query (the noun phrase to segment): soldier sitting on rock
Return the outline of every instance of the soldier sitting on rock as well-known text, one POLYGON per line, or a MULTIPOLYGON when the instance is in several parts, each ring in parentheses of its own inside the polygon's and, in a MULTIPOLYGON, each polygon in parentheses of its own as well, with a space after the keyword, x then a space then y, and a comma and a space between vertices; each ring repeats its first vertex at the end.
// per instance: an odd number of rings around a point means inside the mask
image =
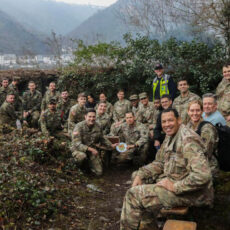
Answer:
POLYGON ((60 111, 57 111, 56 109, 56 105, 57 103, 55 99, 51 98, 48 104, 48 109, 45 110, 41 115, 40 119, 40 123, 41 129, 43 134, 47 136, 53 136, 59 138, 63 137, 63 135, 61 131, 63 130, 62 123, 61 115, 60 111))
POLYGON ((131 162, 135 165, 142 165, 146 163, 147 156, 148 150, 148 129, 146 129, 146 126, 140 123, 135 121, 135 117, 133 113, 134 112, 127 112, 125 116, 126 122, 122 123, 117 129, 112 132, 111 133, 112 136, 119 136, 120 140, 120 142, 123 142, 127 144, 127 151, 125 152, 120 153, 116 151, 113 152, 112 160, 116 163, 116 162, 120 163, 125 162, 131 162))
POLYGON ((37 128, 38 126, 38 122, 40 115, 40 110, 42 97, 41 93, 37 90, 36 91, 36 86, 35 82, 31 81, 28 84, 28 88, 29 90, 24 93, 23 96, 23 117, 24 123, 32 127, 37 128))
POLYGON ((98 176, 102 175, 103 171, 103 167, 101 155, 101 150, 104 147, 111 150, 115 147, 115 143, 113 146, 108 139, 104 137, 102 130, 98 123, 96 121, 96 111, 92 109, 89 110, 87 110, 84 121, 80 122, 75 126, 72 137, 72 147, 71 145, 72 154, 78 166, 82 166, 83 162, 87 162, 91 171, 98 176))

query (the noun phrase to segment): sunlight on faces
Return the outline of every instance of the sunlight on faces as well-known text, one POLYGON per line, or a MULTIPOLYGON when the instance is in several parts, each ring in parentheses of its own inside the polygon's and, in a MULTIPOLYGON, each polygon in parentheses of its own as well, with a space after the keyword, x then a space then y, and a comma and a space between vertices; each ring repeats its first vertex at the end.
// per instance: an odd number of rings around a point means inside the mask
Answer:
POLYGON ((80 106, 84 106, 86 103, 86 97, 82 96, 81 95, 78 99, 78 103, 80 106))
POLYGON ((141 103, 145 106, 147 105, 149 101, 148 97, 140 99, 141 103))
POLYGON ((226 80, 230 80, 230 65, 226 66, 228 67, 224 66, 223 69, 223 76, 226 80))
POLYGON ((171 110, 170 112, 164 113, 162 113, 161 118, 161 122, 162 128, 166 135, 168 136, 172 136, 176 134, 181 124, 181 120, 180 118, 176 118, 173 112, 171 110))
POLYGON ((172 104, 172 100, 171 100, 167 98, 163 98, 160 100, 162 108, 164 109, 168 109, 172 104))
POLYGON ((51 90, 53 92, 56 88, 56 84, 53 82, 52 81, 49 85, 50 92, 51 90))
POLYGON ((217 102, 216 104, 214 98, 210 97, 206 97, 204 98, 203 99, 203 110, 205 113, 205 114, 209 116, 210 115, 216 111, 217 109, 217 102))
POLYGON ((98 114, 102 115, 103 114, 107 111, 106 110, 107 107, 105 103, 100 103, 97 110, 98 114))
POLYGON ((85 119, 88 126, 91 126, 95 124, 96 118, 96 113, 94 112, 89 112, 85 115, 85 119))
POLYGON ((125 95, 123 91, 119 91, 117 94, 117 96, 119 100, 123 100, 125 95))
POLYGON ((32 83, 32 82, 28 84, 28 86, 29 90, 33 92, 33 90, 34 92, 36 87, 35 83, 32 83))
POLYGON ((15 99, 15 96, 13 95, 7 95, 6 100, 7 102, 13 104, 15 99))
POLYGON ((133 125, 135 121, 135 116, 131 113, 126 113, 125 117, 127 125, 128 124, 129 125, 133 125))
POLYGON ((155 99, 154 102, 154 107, 155 109, 159 109, 161 105, 160 100, 161 99, 155 99))
POLYGON ((7 88, 9 83, 9 81, 7 80, 3 80, 2 82, 2 86, 5 88, 7 88))
POLYGON ((188 81, 179 81, 178 84, 177 89, 178 87, 178 89, 181 93, 185 93, 188 92, 189 86, 187 82, 188 81))
POLYGON ((192 122, 195 123, 199 122, 199 121, 201 118, 202 112, 203 112, 200 105, 197 103, 194 103, 190 104, 190 105, 188 109, 188 114, 192 122))

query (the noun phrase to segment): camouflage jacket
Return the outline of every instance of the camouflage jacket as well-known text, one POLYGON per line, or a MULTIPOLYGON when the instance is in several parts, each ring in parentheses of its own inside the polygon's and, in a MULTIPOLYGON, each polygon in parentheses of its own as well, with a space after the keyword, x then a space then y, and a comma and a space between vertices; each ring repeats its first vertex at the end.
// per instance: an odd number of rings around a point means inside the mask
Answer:
POLYGON ((0 90, 0 106, 3 104, 6 98, 8 91, 9 91, 8 88, 1 87, 0 90))
POLYGON ((15 112, 15 106, 12 104, 5 101, 1 106, 0 109, 0 123, 3 124, 7 124, 13 127, 16 127, 16 121, 18 118, 15 112))
POLYGON ((35 90, 35 91, 32 95, 30 91, 26 91, 23 95, 22 102, 23 100, 23 109, 24 111, 28 111, 31 110, 32 112, 36 111, 40 111, 42 97, 41 93, 37 90, 35 90))
POLYGON ((61 111, 61 116, 63 120, 63 121, 67 121, 67 120, 69 116, 69 112, 72 106, 76 104, 76 101, 68 98, 68 100, 64 102, 62 98, 60 98, 57 104, 57 110, 61 111))
MULTIPOLYGON (((204 146, 202 142, 201 137, 192 130, 182 124, 176 134, 172 137, 168 136, 165 139, 160 149, 157 153, 156 158, 153 162, 139 169, 137 174, 141 179, 145 179, 149 178, 155 181, 164 178, 170 179, 174 184, 175 194, 191 200, 192 204, 188 204, 188 206, 193 205, 208 205, 212 204, 213 198, 212 176, 208 161, 204 154, 204 146)), ((167 193, 169 197, 171 193, 167 193)), ((166 206, 169 204, 164 204, 162 205, 166 206)), ((160 194, 159 197, 161 200, 160 194)))
POLYGON ((8 92, 10 92, 14 94, 15 96, 15 103, 14 101, 15 106, 15 110, 17 111, 21 111, 22 107, 21 109, 22 104, 22 100, 20 96, 19 97, 19 92, 18 88, 11 83, 8 88, 8 92))
POLYGON ((172 107, 176 109, 178 112, 181 118, 183 123, 186 124, 187 124, 190 118, 189 117, 187 113, 188 106, 191 101, 197 100, 201 100, 201 98, 197 95, 189 91, 187 96, 186 97, 182 97, 181 95, 176 98, 175 99, 172 107))
POLYGON ((131 107, 131 102, 125 99, 121 101, 118 101, 114 104, 113 119, 116 123, 117 122, 123 120, 125 117, 126 112, 128 112, 132 110, 131 107))
POLYGON ((58 91, 55 91, 54 94, 48 89, 45 94, 42 100, 41 109, 43 111, 47 109, 48 107, 48 105, 51 98, 52 100, 52 98, 56 100, 57 101, 59 100, 60 94, 58 91))
MULTIPOLYGON (((114 109, 112 104, 107 101, 106 102, 106 112, 110 117, 111 119, 113 115, 113 109, 114 109)), ((97 110, 99 104, 98 103, 95 107, 95 110, 97 110)))
POLYGON ((41 114, 40 120, 40 124, 42 132, 45 135, 53 135, 62 129, 61 123, 62 123, 60 111, 58 111, 52 112, 48 109, 41 114))
POLYGON ((89 147, 96 148, 97 144, 98 145, 104 146, 110 149, 111 149, 111 142, 106 138, 103 135, 101 128, 97 122, 91 127, 88 126, 86 121, 84 120, 76 125, 73 132, 72 139, 72 149, 74 149, 76 151, 86 152, 88 148, 89 147))
POLYGON ((102 130, 104 135, 107 135, 109 133, 111 125, 111 119, 109 115, 110 114, 104 113, 103 115, 99 115, 98 112, 96 116, 96 121, 100 126, 102 130))
POLYGON ((149 125, 153 124, 155 115, 155 111, 156 113, 154 106, 152 102, 149 102, 147 106, 145 106, 143 105, 137 113, 136 116, 136 120, 144 124, 149 125))
MULTIPOLYGON (((214 154, 216 155, 217 154, 217 150, 218 144, 219 139, 217 130, 212 124, 206 123, 206 124, 202 126, 201 133, 201 135, 200 135, 203 141, 205 148, 205 155, 207 156, 212 173, 212 175, 216 175, 218 171, 218 162, 214 154)), ((188 124, 187 123, 187 127, 191 128, 192 130, 197 131, 197 129, 199 125, 203 120, 202 118, 199 123, 195 126, 194 125, 190 120, 188 124)))
POLYGON ((223 78, 221 82, 219 84, 216 90, 217 100, 218 105, 218 109, 225 118, 230 115, 230 81, 229 81, 224 78, 223 78))
POLYGON ((72 137, 72 133, 76 124, 84 120, 85 119, 85 115, 87 110, 86 109, 84 105, 83 107, 78 104, 77 104, 73 106, 72 106, 69 113, 68 122, 68 132, 72 137))
POLYGON ((148 143, 148 130, 146 130, 146 126, 138 122, 135 122, 135 124, 131 126, 124 122, 116 129, 114 129, 114 132, 110 134, 114 136, 119 136, 121 142, 125 142, 126 144, 131 145, 135 144, 140 147, 147 143, 148 143))

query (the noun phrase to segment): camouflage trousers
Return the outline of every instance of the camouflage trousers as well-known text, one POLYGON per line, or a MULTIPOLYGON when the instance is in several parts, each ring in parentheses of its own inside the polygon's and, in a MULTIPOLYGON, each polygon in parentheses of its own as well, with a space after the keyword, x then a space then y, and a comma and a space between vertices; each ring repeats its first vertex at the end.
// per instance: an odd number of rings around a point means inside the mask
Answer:
POLYGON ((90 170, 95 174, 98 176, 102 175, 103 171, 103 166, 102 161, 100 155, 100 153, 96 156, 91 153, 87 153, 79 151, 74 151, 73 150, 72 155, 76 161, 76 162, 80 167, 83 163, 83 162, 87 161, 89 165, 90 170))
POLYGON ((145 164, 147 159, 148 153, 148 144, 146 144, 142 146, 143 147, 127 150, 126 152, 122 153, 116 152, 118 151, 113 151, 112 157, 112 161, 119 163, 127 162, 132 161, 134 165, 136 165, 141 166, 145 164))
POLYGON ((27 117, 26 120, 28 122, 29 126, 36 128, 38 127, 38 121, 40 116, 40 112, 38 111, 34 111, 30 114, 31 115, 27 117))

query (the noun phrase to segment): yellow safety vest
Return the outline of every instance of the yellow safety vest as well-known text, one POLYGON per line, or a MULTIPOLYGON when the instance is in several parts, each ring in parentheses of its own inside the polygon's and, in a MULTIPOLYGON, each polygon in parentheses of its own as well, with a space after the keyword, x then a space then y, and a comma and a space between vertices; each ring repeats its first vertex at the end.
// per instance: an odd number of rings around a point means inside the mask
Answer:
MULTIPOLYGON (((161 97, 165 94, 169 94, 168 85, 168 83, 170 76, 166 74, 165 75, 164 74, 162 78, 161 76, 160 85, 160 97, 161 97)), ((153 80, 153 102, 155 97, 155 93, 158 83, 159 85, 159 81, 157 77, 153 80)))

